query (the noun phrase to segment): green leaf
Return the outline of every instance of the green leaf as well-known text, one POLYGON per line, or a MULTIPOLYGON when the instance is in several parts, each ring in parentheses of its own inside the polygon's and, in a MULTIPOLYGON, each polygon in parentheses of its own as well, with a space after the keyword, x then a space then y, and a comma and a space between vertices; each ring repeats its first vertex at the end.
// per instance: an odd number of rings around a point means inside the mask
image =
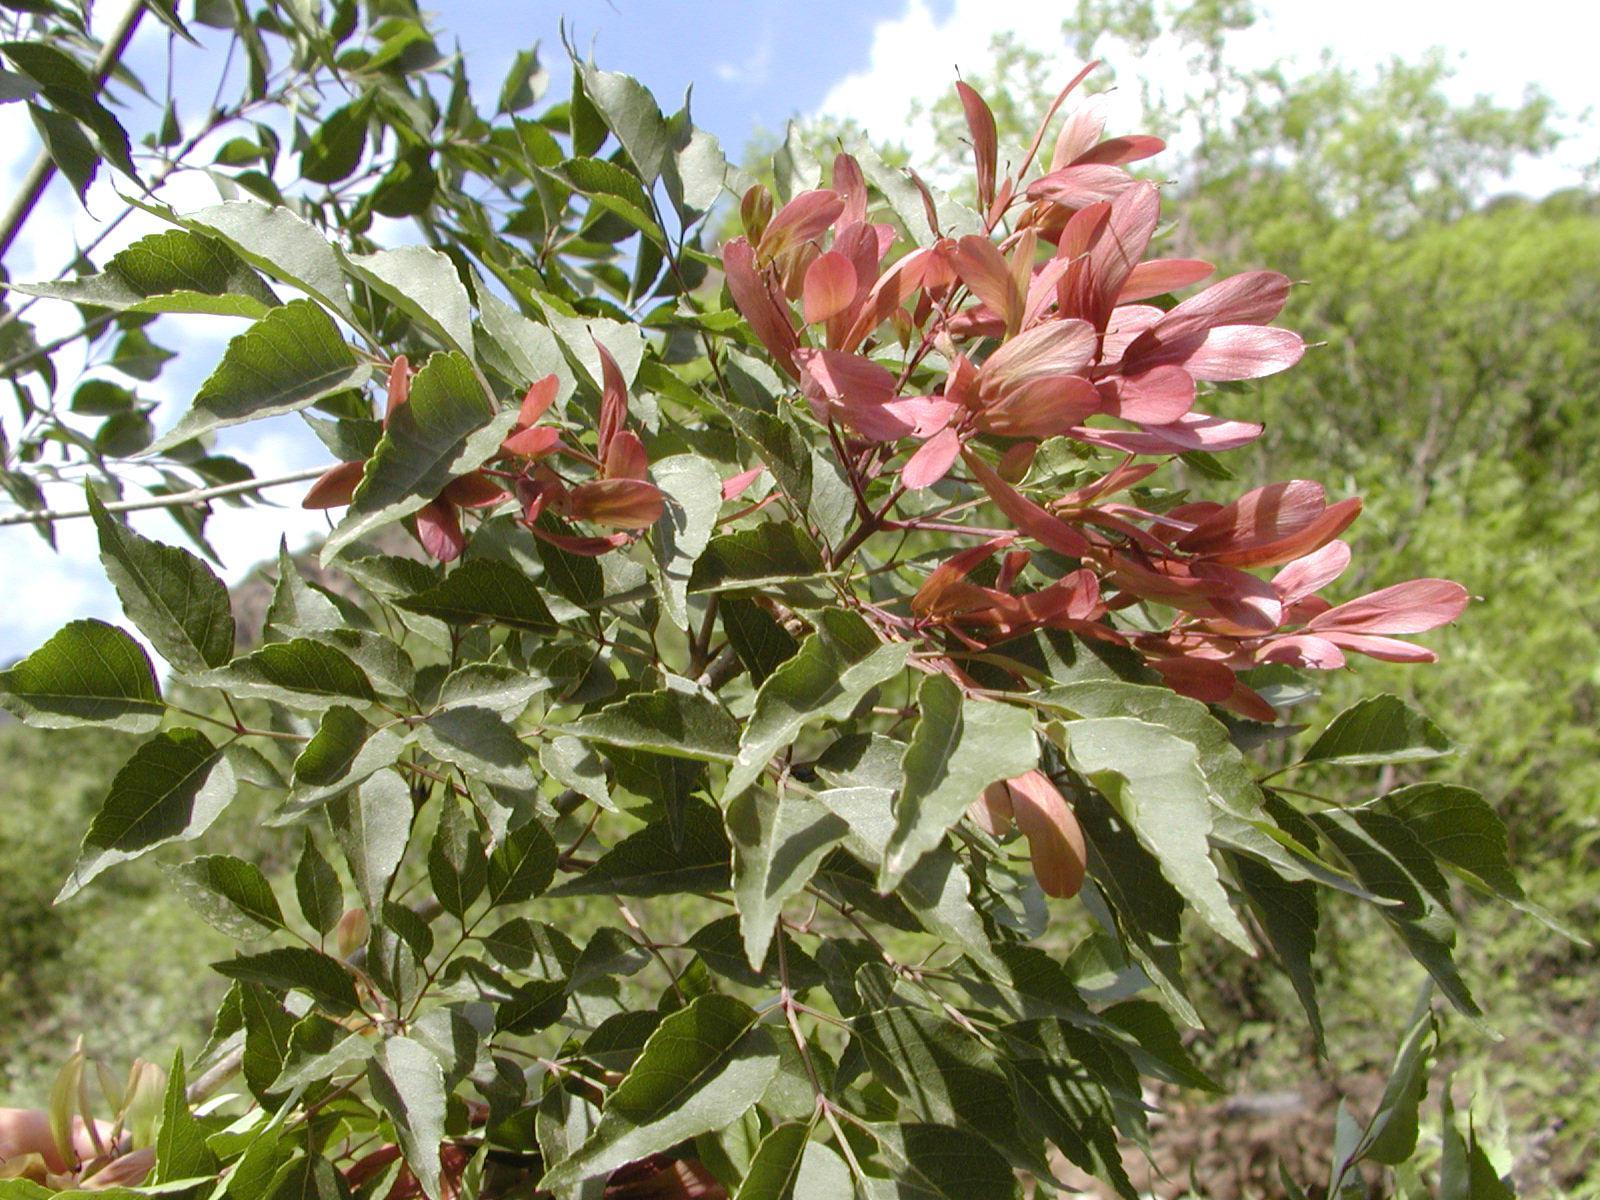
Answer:
POLYGON ((286 537, 280 539, 278 558, 278 575, 264 623, 263 641, 285 640, 298 634, 318 633, 344 628, 349 620, 329 592, 312 585, 303 576, 288 551, 286 537))
POLYGON ((87 493, 88 505, 98 531, 101 560, 127 614, 166 660, 180 671, 198 671, 225 665, 233 654, 235 627, 227 588, 204 562, 180 547, 166 546, 145 538, 111 516, 91 488, 87 493))
POLYGON ((366 780, 359 788, 344 793, 328 806, 328 815, 345 856, 353 883, 370 915, 380 914, 395 872, 402 859, 409 839, 414 812, 411 791, 397 773, 385 770, 366 780))
POLYGON ((718 810, 702 801, 692 799, 684 804, 678 840, 667 822, 655 823, 621 841, 579 876, 551 890, 551 896, 599 895, 650 896, 683 892, 716 891, 728 888, 730 848, 718 810))
POLYGON ((584 94, 620 142, 646 185, 654 184, 671 152, 671 133, 653 96, 640 82, 625 74, 599 70, 591 64, 581 66, 584 94))
POLYGON ((943 675, 931 674, 924 678, 918 693, 919 718, 902 760, 904 783, 895 807, 896 827, 884 850, 878 890, 887 892, 900 882, 922 856, 942 843, 946 832, 990 783, 1022 774, 1037 765, 1038 748, 1030 713, 1012 705, 963 698, 959 688, 943 675))
POLYGON ((778 667, 797 652, 799 644, 780 623, 752 600, 728 594, 720 599, 718 614, 724 634, 758 689, 778 667))
POLYGON ((224 243, 180 228, 146 236, 113 256, 102 272, 85 278, 14 285, 15 291, 114 310, 153 313, 177 312, 260 318, 280 303, 261 278, 224 243))
POLYGON ((667 177, 668 190, 680 214, 686 221, 708 211, 725 190, 728 168, 726 158, 717 138, 704 130, 695 129, 677 149, 667 177))
POLYGON ((361 386, 371 375, 371 366, 359 360, 328 314, 314 301, 298 299, 274 309, 230 342, 219 365, 201 386, 188 413, 150 448, 157 454, 218 429, 302 409, 333 394, 361 386))
MULTIPOLYGON (((1467 1139, 1462 1138, 1456 1123, 1448 1077, 1440 1088, 1441 1129, 1442 1150, 1439 1171, 1438 1200, 1516 1200, 1516 1194, 1510 1183, 1501 1177, 1479 1142, 1470 1120, 1467 1139)), ((29 1197, 18 1200, 33 1200, 29 1197)))
MULTIPOLYGON (((726 401, 713 391, 709 398, 728 419, 740 436, 749 442, 784 494, 798 510, 805 511, 812 499, 814 464, 809 443, 792 422, 775 412, 726 401)), ((762 364, 734 350, 727 357, 727 370, 734 380, 736 392, 741 379, 770 406, 773 402, 769 393, 782 391, 785 383, 762 364)))
POLYGON ((1248 954, 1254 952, 1251 941, 1229 903, 1209 851, 1212 814, 1205 777, 1200 773, 1195 747, 1158 726, 1131 718, 1113 717, 1066 722, 1067 748, 1074 767, 1094 782, 1161 865, 1161 871, 1212 928, 1248 954))
POLYGON ((1243 855, 1233 855, 1232 862, 1234 873, 1275 955, 1287 974, 1309 1020, 1318 1052, 1325 1053, 1324 1029, 1317 997, 1312 959, 1315 952, 1319 919, 1316 886, 1306 881, 1290 882, 1283 879, 1269 867, 1243 855))
POLYGON ((603 1176, 633 1160, 664 1150, 683 1140, 724 1128, 757 1102, 776 1073, 779 1060, 770 1035, 756 1024, 756 1014, 738 1000, 710 993, 664 1019, 648 1041, 639 1059, 609 1098, 594 1133, 571 1156, 549 1169, 538 1186, 561 1192, 587 1179, 603 1176))
POLYGON ((544 893, 553 878, 557 860, 557 850, 549 834, 537 820, 530 820, 508 833, 488 859, 487 896, 491 907, 522 902, 544 893))
POLYGON ((473 471, 493 456, 517 417, 514 410, 495 413, 469 360, 458 353, 433 354, 412 379, 409 401, 395 410, 354 494, 347 514, 329 537, 321 555, 325 564, 354 540, 413 513, 435 499, 452 479, 473 471))
POLYGON ((314 1014, 296 1025, 281 1073, 273 1082, 274 1091, 284 1091, 325 1082, 355 1066, 363 1068, 378 1048, 369 1034, 351 1033, 339 1038, 335 1034, 342 1028, 314 1014), (315 1028, 323 1035, 315 1038, 305 1036, 303 1031, 315 1028))
POLYGON ((1132 1045, 1126 1047, 1145 1074, 1154 1075, 1176 1085, 1219 1093, 1225 1090, 1202 1071, 1181 1041, 1178 1031, 1165 1009, 1153 1001, 1135 998, 1119 1002, 1101 1010, 1100 1017, 1131 1039, 1132 1045))
POLYGON ((667 615, 679 629, 688 629, 687 590, 693 566, 707 546, 722 504, 721 479, 716 467, 702 456, 686 454, 669 457, 651 464, 650 475, 665 499, 664 512, 652 530, 654 561, 659 574, 660 590, 667 615))
POLYGON ((1427 760, 1445 755, 1453 750, 1452 744, 1430 719, 1392 694, 1382 694, 1359 701, 1339 714, 1304 755, 1301 761, 1343 765, 1372 765, 1427 760))
POLYGON ((337 873, 322 854, 307 828, 304 833, 302 849, 295 873, 296 896, 301 913, 318 935, 324 937, 335 928, 344 910, 343 891, 337 873))
POLYGON ((195 677, 200 684, 225 690, 234 696, 270 700, 301 708, 326 708, 342 700, 376 701, 377 694, 366 674, 344 652, 325 642, 301 638, 266 645, 220 669, 195 677))
POLYGON ((403 246, 370 254, 347 254, 343 256, 348 272, 370 286, 416 322, 442 339, 444 346, 470 359, 474 352, 473 324, 467 290, 450 257, 438 250, 422 246, 403 246))
POLYGON ((232 201, 173 218, 186 228, 204 231, 222 239, 247 263, 304 292, 347 319, 354 318, 344 279, 335 251, 323 234, 289 209, 245 201, 232 201))
POLYGON ((52 729, 94 724, 131 733, 148 733, 158 727, 164 710, 152 663, 142 646, 121 629, 94 619, 71 621, 32 654, 8 670, 0 671, 0 705, 32 727, 52 729))
POLYGON ((623 931, 613 926, 600 926, 590 937, 572 966, 567 988, 569 992, 578 992, 593 982, 616 976, 632 976, 651 961, 649 951, 623 931))
POLYGON ((538 323, 509 305, 480 283, 477 288, 480 312, 479 353, 520 390, 553 373, 559 380, 555 406, 557 412, 563 412, 576 386, 576 380, 555 333, 549 326, 538 323))
POLYGON ((609 811, 616 811, 616 806, 611 797, 604 765, 592 749, 579 738, 563 735, 543 741, 540 748, 540 764, 547 774, 566 788, 571 789, 609 811))
POLYGON ((323 802, 344 789, 354 786, 396 761, 405 745, 405 738, 391 728, 376 728, 357 712, 347 706, 335 705, 325 712, 317 730, 295 761, 293 768, 296 786, 292 796, 292 810, 298 812, 323 802))
POLYGON ((506 76, 500 92, 497 112, 502 113, 520 112, 534 105, 543 94, 549 83, 549 73, 540 63, 537 47, 518 51, 506 76))
POLYGON ((350 176, 358 166, 366 148, 368 120, 372 105, 363 99, 334 110, 317 122, 301 158, 300 174, 305 180, 325 184, 335 184, 350 176))
POLYGON ((440 1195, 440 1146, 444 1139, 447 1098, 443 1070, 437 1057, 420 1043, 404 1036, 387 1037, 368 1065, 368 1079, 374 1097, 393 1122, 406 1162, 430 1200, 437 1200, 440 1195))
POLYGON ((439 708, 471 707, 488 709, 512 721, 525 710, 532 697, 549 686, 548 681, 535 674, 494 663, 481 662, 466 664, 451 672, 440 686, 437 702, 439 708))
POLYGON ((350 1191, 340 1175, 327 1160, 319 1154, 300 1154, 278 1170, 265 1192, 266 1200, 345 1200, 350 1191))
POLYGON ((138 857, 162 844, 192 840, 204 832, 233 798, 237 787, 229 761, 204 735, 192 729, 180 728, 162 732, 140 746, 114 777, 108 795, 85 835, 77 862, 55 901, 64 901, 109 867, 138 857))
POLYGON ((568 159, 547 173, 586 197, 599 209, 615 214, 662 246, 667 245, 663 232, 651 214, 651 203, 638 179, 627 171, 613 163, 598 159, 578 157, 568 159))
POLYGON ((778 667, 759 689, 753 712, 743 731, 738 756, 730 771, 724 795, 733 798, 757 780, 775 754, 791 744, 807 724, 819 720, 845 720, 870 692, 904 670, 911 643, 884 644, 860 616, 843 610, 829 609, 817 616, 815 633, 804 641, 798 653, 778 667))
POLYGON ((1014 1093, 993 1052, 953 1023, 907 1004, 863 1011, 850 1022, 875 1079, 901 1099, 916 1117, 954 1126, 975 1134, 1002 1151, 1013 1165, 1048 1173, 1042 1147, 1019 1119, 1014 1093))
MULTIPOLYGON (((579 607, 592 609, 600 606, 605 598, 606 585, 603 568, 597 559, 574 554, 541 539, 536 544, 536 552, 543 569, 543 583, 562 597, 579 607)), ((540 517, 539 526, 549 532, 568 534, 573 530, 548 511, 540 517)))
POLYGON ((554 631, 556 624, 532 580, 505 562, 488 558, 471 558, 459 564, 437 583, 427 589, 396 601, 398 607, 459 625, 483 621, 541 632, 554 631))
POLYGON ((562 1017, 568 1003, 568 989, 562 980, 542 980, 516 987, 509 998, 495 1006, 495 1025, 497 1030, 524 1036, 549 1027, 562 1017))
POLYGON ((800 1122, 791 1122, 774 1127, 761 1141, 733 1200, 794 1200, 803 1157, 810 1140, 811 1125, 800 1122))
POLYGON ((187 1083, 182 1050, 175 1052, 172 1069, 168 1076, 161 1123, 156 1138, 156 1166, 151 1182, 161 1184, 178 1180, 211 1177, 218 1170, 218 1159, 206 1142, 205 1128, 190 1109, 186 1093, 187 1083))
POLYGON ((1384 795, 1380 806, 1401 821, 1434 856, 1456 867, 1491 892, 1511 901, 1521 900, 1524 894, 1509 865, 1506 826, 1477 791, 1456 785, 1425 783, 1399 788, 1384 795))
POLYGON ((1056 1020, 1012 1024, 1002 1029, 1006 1056, 1001 1062, 1015 1088, 1023 1117, 1075 1164, 1110 1184, 1124 1200, 1138 1200, 1139 1195, 1125 1173, 1115 1125, 1116 1115, 1111 1089, 1123 1089, 1119 1075, 1127 1076, 1127 1100, 1138 1117, 1128 1135, 1134 1140, 1144 1139, 1143 1104, 1138 1078, 1131 1062, 1115 1048, 1056 1020))
POLYGON ((476 823, 452 794, 446 793, 442 799, 437 827, 428 858, 429 877, 436 897, 446 912, 460 919, 485 888, 488 878, 488 863, 476 823))
POLYGON ((1415 959, 1424 966, 1444 994, 1464 1015, 1478 1020, 1482 1014, 1454 963, 1455 925, 1447 907, 1448 887, 1431 855, 1401 821, 1382 813, 1332 810, 1310 813, 1310 820, 1344 858, 1364 887, 1389 903, 1378 910, 1400 936, 1415 959))
POLYGON ((230 855, 204 855, 176 868, 172 874, 179 891, 202 918, 228 936, 244 940, 260 938, 263 934, 284 928, 284 917, 270 885, 257 865, 230 855))
POLYGON ((688 587, 689 592, 737 590, 766 591, 776 586, 812 580, 823 571, 821 557, 815 546, 797 526, 787 523, 768 521, 753 528, 713 538, 694 567, 688 587))
POLYGON ((877 1141, 882 1158, 894 1175, 889 1180, 869 1179, 871 1200, 1014 1200, 1017 1193, 1017 1179, 1006 1159, 977 1137, 943 1124, 912 1122, 869 1125, 868 1130, 877 1141))
POLYGON ((744 791, 728 805, 725 821, 733 852, 733 889, 748 964, 758 971, 765 960, 774 932, 776 919, 786 901, 805 887, 828 851, 844 839, 850 828, 845 821, 795 789, 781 788, 776 796, 762 789, 744 791))
POLYGON ((1203 703, 1178 695, 1167 688, 1099 678, 1051 689, 1039 702, 1071 717, 1132 717, 1158 725, 1195 746, 1197 767, 1206 781, 1214 807, 1211 841, 1265 860, 1289 879, 1309 879, 1348 891, 1355 890, 1349 880, 1279 841, 1263 808, 1263 797, 1247 760, 1230 739, 1228 731, 1203 703))
POLYGON ((524 790, 534 787, 537 781, 530 765, 532 753, 508 723, 491 709, 463 706, 436 711, 413 730, 421 747, 437 758, 456 765, 488 784, 524 790))
POLYGON ((1455 785, 1426 783, 1396 789, 1386 794, 1380 802, 1382 809, 1402 821, 1414 836, 1436 858, 1451 865, 1473 883, 1537 918, 1551 929, 1580 945, 1588 942, 1569 925, 1526 897, 1509 863, 1506 827, 1479 792, 1455 785))
POLYGON ((1373 1118, 1369 1121, 1363 1143, 1363 1156, 1395 1167, 1405 1162, 1415 1153, 1419 1130, 1419 1108, 1427 1086, 1427 1067, 1435 1042, 1432 1013, 1425 996, 1403 1038, 1373 1118))
POLYGON ((332 957, 305 947, 280 947, 257 954, 242 956, 212 964, 214 970, 226 977, 276 990, 298 990, 304 992, 337 1016, 355 1011, 359 1006, 352 975, 332 957))
POLYGON ((30 102, 27 109, 51 160, 68 180, 81 202, 97 172, 101 156, 78 122, 63 114, 30 102))
POLYGON ((633 693, 621 701, 567 724, 563 732, 592 742, 675 757, 730 763, 738 751, 738 725, 725 708, 709 696, 695 693, 665 690, 647 693, 633 693))

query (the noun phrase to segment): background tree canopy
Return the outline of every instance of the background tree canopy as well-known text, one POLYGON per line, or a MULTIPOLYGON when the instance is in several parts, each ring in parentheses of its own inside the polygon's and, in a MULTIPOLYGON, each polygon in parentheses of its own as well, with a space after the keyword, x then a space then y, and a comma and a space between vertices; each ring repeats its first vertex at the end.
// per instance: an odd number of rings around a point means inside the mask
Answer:
MULTIPOLYGON (((1310 674, 1266 666, 1250 677, 1305 738, 1220 712, 1177 737, 1232 739, 1264 780, 1283 853, 1212 846, 1260 959, 1222 945, 1232 912, 1165 885, 1119 780, 1036 736, 1092 847, 1085 900, 1046 902, 1035 839, 958 818, 992 773, 945 764, 966 787, 910 872, 892 867, 942 696, 815 594, 889 488, 855 499, 839 441, 782 406, 784 363, 716 254, 817 185, 841 145, 867 163, 872 209, 917 236, 923 200, 896 170, 904 154, 843 125, 802 126, 731 168, 713 140, 626 78, 578 61, 564 100, 531 52, 488 98, 409 2, 140 5, 101 41, 73 5, 31 0, 4 8, 3 100, 29 105, 49 169, 77 187, 112 171, 133 202, 176 222, 108 262, 92 245, 60 280, 7 282, 0 351, 9 391, 0 476, 18 515, 46 508, 44 482, 89 482, 96 501, 141 503, 200 488, 220 503, 255 502, 249 456, 218 451, 216 430, 297 408, 363 491, 322 557, 284 554, 220 607, 198 556, 153 548, 98 511, 101 551, 133 622, 177 673, 155 699, 119 692, 108 729, 49 731, 0 717, 9 780, 0 807, 0 1052, 7 1104, 64 1108, 90 1055, 111 1067, 128 1130, 148 1128, 157 1185, 220 1173, 229 1196, 457 1194, 542 1183, 563 1195, 913 1196, 1010 1194, 1014 1172, 1086 1171, 1122 1194, 1317 1194, 1369 1185, 1415 1196, 1600 1195, 1583 1132, 1600 1124, 1592 1057, 1600 651, 1599 425, 1600 211, 1587 190, 1530 200, 1493 194, 1510 161, 1554 145, 1553 106, 1450 102, 1443 59, 1305 74, 1238 66, 1228 45, 1249 4, 1083 3, 1063 32, 1108 67, 1085 87, 1137 86, 1140 53, 1177 40, 1195 64, 1193 87, 1150 106, 1148 128, 1169 138, 1160 253, 1296 279, 1282 322, 1313 345, 1292 372, 1216 386, 1210 410, 1267 426, 1248 450, 1176 464, 1172 491, 1133 494, 1152 508, 1301 477, 1366 500, 1342 597, 1422 574, 1461 580, 1480 602, 1435 641, 1441 663, 1310 674), (177 56, 189 38, 226 39, 246 82, 201 119, 124 130, 108 97, 145 88, 117 60, 139 20, 166 22, 177 56), (475 523, 463 483, 506 436, 540 444, 539 426, 602 430, 592 479, 528 520, 475 523), (102 836, 154 776, 121 775, 144 755, 163 771, 226 769, 239 798, 176 845, 107 871, 138 839, 102 836), (182 352, 164 312, 249 320, 177 432, 160 437, 141 387, 182 352), (202 173, 225 200, 292 205, 299 218, 174 213, 139 187, 202 173), (612 371, 678 524, 626 484, 612 371), (232 1053, 245 1102, 190 1116, 183 1089, 232 1053), (1311 878, 1269 868, 1327 861, 1379 902, 1307 901, 1311 878), (81 332, 56 342, 33 327, 43 304, 75 303, 81 332), (556 398, 480 415, 478 383, 507 403, 548 377, 556 398), (1519 900, 1466 906, 1452 964, 1445 916, 1471 890, 1519 900), (1400 697, 1374 723, 1399 742, 1359 746, 1373 692, 1400 697), (1469 1016, 1412 1003, 1430 973, 1469 1016), (764 781, 760 768, 793 743, 804 772, 764 781), (224 757, 192 724, 249 731, 224 757), (184 1055, 159 1087, 132 1060, 167 1062, 175 1041, 184 1055), (1141 869, 1160 886, 1149 900, 1114 886, 1141 869), (1466 860, 1421 836, 1428 829, 1474 842, 1466 860), (1140 1083, 1172 1112, 1152 1126, 1140 1109, 1140 1083), (720 490, 744 466, 765 470, 747 494, 720 490), (1235 1109, 1205 1097, 1216 1079, 1244 1096, 1235 1109), (423 451, 478 440, 442 465, 423 451)), ((993 76, 965 76, 992 109, 1000 170, 1014 168, 1060 85, 1026 44, 999 38, 993 76)), ((972 118, 955 93, 930 109, 943 160, 912 166, 975 209, 972 118)), ((857 582, 867 604, 966 544, 914 527, 857 582)), ((206 556, 205 505, 172 504, 174 534, 206 556)), ((35 705, 24 667, 5 686, 34 725, 76 724, 35 705)), ((1070 723, 1156 718, 1090 706, 1056 713, 1070 723)), ((28 189, 8 213, 3 245, 27 237, 28 189)), ((1039 452, 1030 482, 1089 468, 1039 452)), ((1057 684, 1113 671, 1049 659, 1057 684)), ((1035 586, 1066 578, 1066 561, 1039 554, 1035 586)), ((81 657, 110 646, 80 622, 81 657)), ((1002 759, 1003 720, 982 744, 1002 759)))

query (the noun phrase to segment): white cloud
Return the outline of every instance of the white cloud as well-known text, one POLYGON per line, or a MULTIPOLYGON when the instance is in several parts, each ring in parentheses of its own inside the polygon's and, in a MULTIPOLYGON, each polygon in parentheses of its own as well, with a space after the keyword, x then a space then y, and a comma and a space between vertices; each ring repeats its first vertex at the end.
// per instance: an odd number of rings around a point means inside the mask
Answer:
MULTIPOLYGON (((1349 65, 1368 68, 1395 56, 1412 61, 1434 47, 1442 47, 1455 73, 1449 92, 1459 102, 1483 93, 1506 105, 1519 102, 1530 85, 1544 88, 1567 115, 1562 127, 1572 135, 1555 155, 1518 165, 1508 183, 1535 195, 1582 182, 1584 170, 1600 159, 1600 131, 1588 110, 1594 102, 1591 38, 1551 36, 1553 30, 1570 29, 1576 7, 1570 0, 1524 0, 1511 22, 1502 3, 1474 0, 1449 5, 1396 3, 1392 0, 1346 0, 1334 10, 1300 0, 1266 0, 1264 20, 1234 40, 1232 51, 1243 64, 1264 65, 1283 57, 1300 70, 1314 69, 1324 52, 1349 65)), ((928 157, 934 147, 928 122, 912 120, 913 103, 930 104, 952 88, 958 68, 969 76, 992 67, 991 37, 1002 30, 1014 32, 1025 45, 1050 56, 1063 83, 1081 67, 1061 31, 1067 5, 1037 4, 1003 7, 990 0, 955 0, 941 18, 927 0, 911 0, 904 14, 876 23, 867 67, 836 82, 817 108, 818 114, 854 118, 877 137, 906 145, 915 159, 928 157)), ((1152 58, 1124 66, 1130 90, 1112 98, 1108 129, 1131 131, 1138 104, 1130 85, 1140 81, 1183 83, 1189 71, 1180 54, 1159 48, 1152 58)))

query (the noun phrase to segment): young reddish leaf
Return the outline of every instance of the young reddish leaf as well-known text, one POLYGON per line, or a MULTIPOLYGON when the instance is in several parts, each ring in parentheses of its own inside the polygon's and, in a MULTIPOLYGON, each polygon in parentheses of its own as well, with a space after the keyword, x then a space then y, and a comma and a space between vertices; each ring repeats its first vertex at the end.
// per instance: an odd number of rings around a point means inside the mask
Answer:
POLYGON ((976 454, 969 450, 963 450, 963 458, 985 490, 1020 532, 1050 549, 1072 557, 1084 557, 1090 553, 1090 543, 1083 535, 1010 487, 976 454))
POLYGON ((853 225, 864 224, 866 220, 868 200, 866 181, 857 160, 847 153, 839 152, 833 162, 832 181, 834 190, 844 198, 844 207, 838 220, 840 230, 853 225))
POLYGON ((998 150, 995 120, 989 107, 978 92, 964 82, 958 81, 956 87, 971 135, 976 169, 977 192, 980 209, 988 210, 994 201, 998 150))
POLYGON ((308 509, 323 509, 348 505, 356 488, 360 484, 366 463, 362 461, 337 464, 318 478, 308 490, 302 501, 302 507, 308 509))
POLYGON ((755 254, 744 238, 734 238, 724 245, 722 256, 726 281, 735 305, 782 370, 792 377, 799 377, 792 357, 799 345, 787 306, 755 268, 755 254))
POLYGON ((386 403, 383 421, 386 426, 396 409, 408 400, 411 371, 406 355, 397 355, 393 361, 387 379, 386 403))
POLYGON ((1307 628, 1327 635, 1333 632, 1382 635, 1419 633, 1447 624, 1461 615, 1470 600, 1469 592, 1457 582, 1439 579, 1418 579, 1388 587, 1332 608, 1312 619, 1307 628))
POLYGON ((1043 772, 1034 770, 1006 781, 1016 825, 1028 841, 1035 876, 1046 894, 1059 898, 1071 898, 1081 887, 1086 873, 1087 851, 1083 833, 1065 798, 1043 772))
POLYGON ((1116 303, 1124 304, 1170 293, 1198 282, 1212 273, 1214 266, 1207 261, 1195 259, 1152 259, 1138 264, 1133 268, 1116 297, 1116 303))
POLYGON ((1336 539, 1315 551, 1295 559, 1282 568, 1270 581, 1287 607, 1319 591, 1342 575, 1351 560, 1351 549, 1347 543, 1336 539))
POLYGON ((946 427, 923 444, 905 465, 901 474, 902 483, 910 490, 919 490, 929 487, 945 477, 960 452, 960 439, 955 429, 946 427))
POLYGON ((829 190, 814 190, 799 194, 775 214, 762 234, 756 249, 756 260, 765 265, 792 246, 817 240, 845 210, 845 200, 836 192, 829 190))
POLYGON ((452 562, 460 556, 466 544, 456 507, 448 501, 440 499, 431 502, 418 511, 415 518, 418 538, 427 552, 441 562, 452 562))
POLYGON ((649 482, 633 479, 603 479, 586 481, 572 488, 565 499, 564 507, 568 516, 613 528, 634 530, 648 528, 659 519, 664 509, 664 499, 658 488, 649 482))
POLYGON ((858 289, 857 269, 845 255, 833 250, 819 256, 807 269, 803 294, 804 317, 808 325, 826 322, 848 308, 855 299, 858 289))

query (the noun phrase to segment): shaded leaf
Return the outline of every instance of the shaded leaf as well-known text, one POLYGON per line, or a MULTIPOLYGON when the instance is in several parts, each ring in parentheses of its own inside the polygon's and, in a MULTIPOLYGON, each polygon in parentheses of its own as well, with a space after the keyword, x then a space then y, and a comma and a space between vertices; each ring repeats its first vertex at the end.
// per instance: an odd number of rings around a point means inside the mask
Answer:
POLYGON ((687 801, 681 817, 681 836, 676 842, 667 822, 655 823, 624 839, 577 877, 551 890, 551 896, 597 895, 650 896, 681 892, 718 891, 730 886, 730 848, 718 811, 700 800, 687 801))
POLYGON ((557 626, 533 581, 510 565, 494 559, 473 558, 460 563, 442 579, 425 590, 397 600, 398 607, 459 625, 483 621, 537 631, 552 631, 557 626))
POLYGON ((733 1122, 758 1100, 776 1072, 779 1059, 768 1032, 756 1026, 756 1014, 745 1005, 727 996, 704 995, 662 1021, 631 1070, 610 1096, 595 1130, 575 1152, 549 1169, 538 1186, 559 1191, 700 1134, 718 1130, 733 1122))
POLYGON ((276 990, 301 990, 338 1016, 359 1008, 352 977, 346 969, 333 958, 306 947, 281 947, 212 964, 213 968, 226 977, 276 990))

